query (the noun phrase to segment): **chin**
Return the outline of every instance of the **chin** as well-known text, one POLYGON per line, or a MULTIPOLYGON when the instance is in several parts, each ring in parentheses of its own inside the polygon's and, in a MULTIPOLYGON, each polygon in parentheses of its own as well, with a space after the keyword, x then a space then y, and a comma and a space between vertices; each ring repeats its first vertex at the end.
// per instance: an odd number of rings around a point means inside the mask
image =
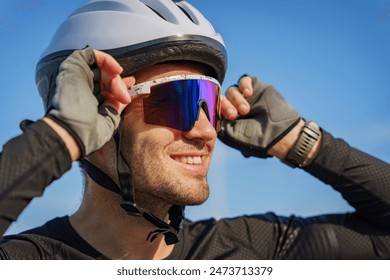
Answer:
POLYGON ((169 200, 173 203, 171 204, 182 205, 189 205, 193 206, 202 204, 208 199, 209 195, 209 188, 207 184, 198 183, 198 184, 189 185, 189 184, 182 185, 179 189, 176 189, 176 191, 171 191, 166 198, 170 197, 169 198, 169 200))
POLYGON ((199 197, 185 201, 186 202, 180 205, 182 205, 195 206, 200 205, 207 201, 208 197, 208 195, 205 197, 199 197))

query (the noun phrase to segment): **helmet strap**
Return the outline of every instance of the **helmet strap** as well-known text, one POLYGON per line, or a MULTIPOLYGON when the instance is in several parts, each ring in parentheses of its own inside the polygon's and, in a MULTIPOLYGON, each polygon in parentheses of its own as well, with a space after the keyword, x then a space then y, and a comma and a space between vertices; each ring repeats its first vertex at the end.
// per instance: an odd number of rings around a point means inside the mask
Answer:
POLYGON ((100 169, 86 159, 81 159, 80 161, 89 177, 99 185, 122 196, 122 201, 120 205, 129 215, 143 217, 157 228, 148 234, 147 239, 151 242, 155 240, 159 235, 163 234, 167 245, 173 244, 179 242, 179 234, 182 227, 182 223, 184 216, 184 206, 173 205, 168 212, 169 224, 153 215, 147 210, 137 205, 135 201, 131 170, 127 162, 121 152, 121 137, 123 118, 114 137, 117 154, 117 166, 119 182, 120 187, 115 183, 116 182, 100 169))

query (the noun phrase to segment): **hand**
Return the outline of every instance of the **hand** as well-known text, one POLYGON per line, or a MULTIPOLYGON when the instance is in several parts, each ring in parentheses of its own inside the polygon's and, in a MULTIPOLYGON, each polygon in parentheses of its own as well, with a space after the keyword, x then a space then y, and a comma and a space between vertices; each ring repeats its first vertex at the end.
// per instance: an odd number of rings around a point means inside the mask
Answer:
POLYGON ((299 115, 273 87, 262 83, 256 78, 248 76, 243 76, 240 80, 238 85, 230 87, 226 92, 226 96, 222 100, 222 114, 224 118, 221 123, 221 129, 218 136, 221 141, 228 145, 241 151, 245 157, 254 156, 264 158, 271 156, 269 150, 299 123, 301 119, 299 115))
POLYGON ((69 132, 77 143, 81 151, 81 156, 87 155, 101 148, 111 138, 119 124, 120 120, 120 115, 123 109, 132 101, 128 93, 128 88, 134 85, 135 81, 134 77, 121 78, 122 68, 109 54, 89 48, 86 48, 72 53, 61 65, 59 71, 56 81, 56 90, 52 102, 52 108, 46 116, 54 121, 69 132), (91 67, 95 65, 98 67, 99 73, 92 71, 91 67), (103 98, 103 102, 99 105, 98 97, 99 93, 103 98), (94 89, 100 89, 96 96, 94 93, 94 89))

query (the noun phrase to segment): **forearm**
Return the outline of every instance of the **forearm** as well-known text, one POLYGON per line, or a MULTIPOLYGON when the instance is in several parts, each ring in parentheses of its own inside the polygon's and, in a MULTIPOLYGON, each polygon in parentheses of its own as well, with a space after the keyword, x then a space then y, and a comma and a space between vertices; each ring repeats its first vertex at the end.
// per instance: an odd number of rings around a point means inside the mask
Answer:
POLYGON ((29 126, 23 134, 11 140, 5 144, 0 159, 0 231, 1 235, 5 232, 11 222, 14 221, 33 198, 42 195, 46 186, 66 172, 71 166, 71 160, 68 149, 56 132, 52 129, 42 120, 29 126))
POLYGON ((333 138, 329 133, 323 132, 323 138, 321 146, 317 155, 313 162, 304 169, 308 172, 340 192, 345 199, 355 208, 360 216, 384 227, 390 228, 390 166, 389 164, 364 153, 356 149, 350 147, 347 143, 342 140, 333 138))
MULTIPOLYGON (((310 173, 340 192, 343 196, 357 211, 362 217, 367 218, 371 221, 390 228, 390 165, 351 147, 342 140, 335 139, 328 133, 324 132, 307 157, 302 167, 310 173)), ((275 156, 280 159, 283 159, 296 143, 304 124, 303 119, 301 122, 269 150, 269 154, 275 156)))

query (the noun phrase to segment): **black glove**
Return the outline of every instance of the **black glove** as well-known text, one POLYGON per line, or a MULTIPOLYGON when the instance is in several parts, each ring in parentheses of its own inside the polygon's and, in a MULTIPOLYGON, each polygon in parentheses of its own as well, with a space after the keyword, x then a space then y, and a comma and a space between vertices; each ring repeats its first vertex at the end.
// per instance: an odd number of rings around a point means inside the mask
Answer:
POLYGON ((218 137, 222 142, 241 151, 243 155, 247 157, 252 156, 263 158, 271 157, 266 152, 293 128, 297 125, 301 118, 295 109, 290 106, 284 98, 280 95, 276 89, 269 85, 263 84, 256 78, 252 77, 253 95, 247 99, 251 109, 249 113, 244 116, 239 116, 235 121, 221 120, 221 128, 218 137))
POLYGON ((88 155, 93 152, 99 149, 110 140, 115 130, 119 125, 121 119, 119 113, 113 108, 103 104, 99 106, 98 96, 94 94, 94 77, 96 76, 90 67, 96 65, 94 53, 90 47, 85 49, 73 52, 60 66, 59 73, 56 79, 56 90, 52 102, 52 109, 48 112, 47 116, 53 119, 71 133, 78 143, 82 151, 82 156, 88 155))

